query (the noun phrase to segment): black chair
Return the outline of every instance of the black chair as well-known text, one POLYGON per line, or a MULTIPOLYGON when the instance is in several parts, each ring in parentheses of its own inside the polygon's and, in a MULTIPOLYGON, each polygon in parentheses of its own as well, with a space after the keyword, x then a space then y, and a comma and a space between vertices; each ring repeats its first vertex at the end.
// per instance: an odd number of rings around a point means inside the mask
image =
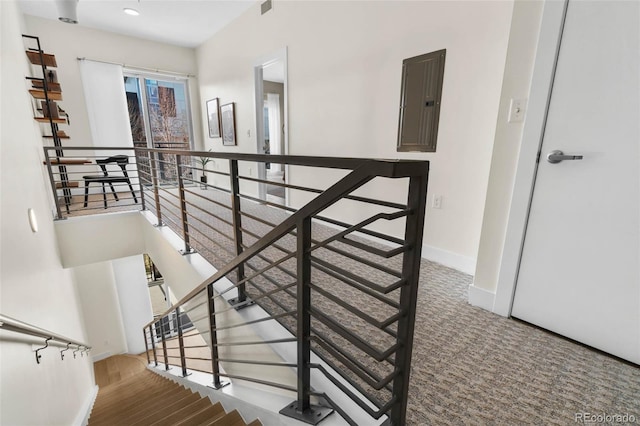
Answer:
POLYGON ((127 155, 117 155, 102 159, 95 160, 100 167, 103 173, 102 175, 95 175, 83 176, 85 188, 84 197, 84 206, 86 209, 88 202, 89 183, 100 183, 102 186, 102 190, 105 210, 107 207, 107 199, 106 195, 105 184, 109 184, 116 201, 118 201, 118 196, 113 185, 115 183, 127 183, 133 196, 135 203, 137 203, 137 198, 126 169, 126 165, 130 162, 127 155), (122 169, 123 176, 111 175, 107 172, 106 164, 115 163, 122 169))

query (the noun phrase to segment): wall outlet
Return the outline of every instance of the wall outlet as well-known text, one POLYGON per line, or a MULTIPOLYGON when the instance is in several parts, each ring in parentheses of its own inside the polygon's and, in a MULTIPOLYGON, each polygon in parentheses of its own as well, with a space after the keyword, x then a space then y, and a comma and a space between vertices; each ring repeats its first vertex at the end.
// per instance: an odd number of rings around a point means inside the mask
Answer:
POLYGON ((440 195, 434 195, 432 199, 432 208, 437 209, 441 209, 442 207, 442 196, 440 195))

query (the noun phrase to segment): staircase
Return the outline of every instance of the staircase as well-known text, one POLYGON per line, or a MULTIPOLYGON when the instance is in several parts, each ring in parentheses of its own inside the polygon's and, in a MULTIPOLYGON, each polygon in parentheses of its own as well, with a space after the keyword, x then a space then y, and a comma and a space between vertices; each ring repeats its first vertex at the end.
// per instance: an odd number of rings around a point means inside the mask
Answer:
POLYGON ((236 409, 227 414, 220 403, 212 404, 208 397, 204 397, 146 369, 144 360, 135 356, 119 355, 98 362, 94 365, 96 382, 100 388, 88 424, 92 426, 134 425, 145 426, 198 426, 261 426, 261 421, 255 420, 247 424, 236 409))

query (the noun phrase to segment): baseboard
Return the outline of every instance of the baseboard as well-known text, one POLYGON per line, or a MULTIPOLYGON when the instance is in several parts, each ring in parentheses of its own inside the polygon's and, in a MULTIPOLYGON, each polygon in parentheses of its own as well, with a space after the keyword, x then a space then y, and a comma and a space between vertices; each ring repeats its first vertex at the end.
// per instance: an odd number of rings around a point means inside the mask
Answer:
POLYGON ((422 257, 428 260, 439 263, 443 265, 471 275, 475 275, 476 264, 476 260, 472 258, 464 256, 428 245, 423 245, 422 250, 422 257))
POLYGON ((110 357, 113 354, 110 352, 106 352, 99 354, 92 357, 92 362, 94 363, 110 357))
POLYGON ((495 294, 489 291, 475 286, 471 284, 468 289, 468 300, 471 305, 479 307, 489 311, 493 311, 493 307, 495 299, 495 294))
POLYGON ((91 390, 82 407, 72 425, 79 426, 86 426, 88 423, 89 417, 96 399, 98 391, 98 387, 96 384, 91 390))

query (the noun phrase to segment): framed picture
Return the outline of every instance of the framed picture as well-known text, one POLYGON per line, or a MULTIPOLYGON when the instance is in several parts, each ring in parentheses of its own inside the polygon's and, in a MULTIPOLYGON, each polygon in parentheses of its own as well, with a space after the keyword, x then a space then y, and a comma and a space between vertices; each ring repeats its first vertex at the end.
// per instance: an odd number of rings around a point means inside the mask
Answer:
POLYGON ((206 102, 208 122, 209 134, 209 138, 218 138, 221 136, 220 131, 220 123, 219 100, 217 97, 206 102))
POLYGON ((222 126, 222 135, 223 145, 230 146, 236 145, 236 133, 235 112, 234 103, 231 103, 220 106, 220 111, 222 126))

